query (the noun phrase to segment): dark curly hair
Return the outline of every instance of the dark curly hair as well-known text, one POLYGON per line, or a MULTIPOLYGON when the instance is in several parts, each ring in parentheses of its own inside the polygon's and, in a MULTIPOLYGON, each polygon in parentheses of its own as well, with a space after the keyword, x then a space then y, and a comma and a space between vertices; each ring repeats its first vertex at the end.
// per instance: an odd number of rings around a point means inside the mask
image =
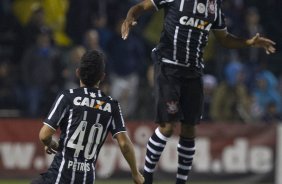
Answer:
POLYGON ((79 68, 79 76, 81 81, 88 87, 92 87, 98 83, 101 79, 103 76, 105 68, 104 55, 100 52, 96 50, 91 50, 89 51, 88 51, 82 56, 79 68))

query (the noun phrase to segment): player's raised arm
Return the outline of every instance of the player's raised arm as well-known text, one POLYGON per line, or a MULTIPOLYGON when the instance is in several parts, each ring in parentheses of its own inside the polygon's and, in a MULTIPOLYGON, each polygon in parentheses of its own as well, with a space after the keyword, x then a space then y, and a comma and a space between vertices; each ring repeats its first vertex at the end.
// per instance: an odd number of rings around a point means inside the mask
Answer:
POLYGON ((117 139, 121 151, 124 157, 128 163, 130 167, 132 176, 135 184, 140 184, 144 183, 144 178, 139 171, 137 167, 136 161, 135 154, 134 150, 133 145, 128 136, 127 133, 123 132, 119 133, 114 137, 117 139))
POLYGON ((216 38, 224 47, 230 48, 234 48, 253 47, 264 48, 267 54, 270 54, 275 53, 276 50, 274 46, 275 46, 276 43, 268 38, 262 37, 257 33, 255 36, 249 39, 245 39, 239 38, 229 33, 228 33, 226 29, 222 30, 213 30, 213 32, 216 38))
POLYGON ((122 25, 121 30, 122 37, 123 39, 127 39, 128 36, 131 28, 137 24, 137 20, 140 15, 145 11, 148 11, 154 9, 154 5, 152 1, 150 0, 143 0, 143 1, 135 5, 130 8, 127 14, 127 16, 122 25))

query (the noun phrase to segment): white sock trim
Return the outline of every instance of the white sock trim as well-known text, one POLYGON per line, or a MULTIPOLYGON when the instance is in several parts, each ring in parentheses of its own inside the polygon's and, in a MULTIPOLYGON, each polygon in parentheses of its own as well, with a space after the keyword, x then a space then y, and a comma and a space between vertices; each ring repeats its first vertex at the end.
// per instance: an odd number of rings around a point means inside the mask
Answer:
POLYGON ((187 166, 179 164, 178 163, 178 168, 180 168, 186 170, 191 170, 192 168, 192 166, 187 166))
POLYGON ((162 150, 161 152, 156 151, 152 148, 149 146, 151 145, 147 145, 147 149, 154 154, 160 156, 162 154, 162 150))
POLYGON ((194 147, 192 147, 188 148, 190 147, 185 147, 179 144, 178 145, 177 147, 183 149, 181 150, 190 151, 195 151, 196 149, 195 145, 194 147))
POLYGON ((160 147, 164 148, 166 146, 163 144, 155 142, 151 137, 149 140, 149 142, 150 142, 154 145, 158 147, 160 147))
POLYGON ((194 155, 195 154, 191 155, 186 155, 178 152, 178 155, 187 159, 193 159, 194 155))
POLYGON ((155 162, 151 160, 150 159, 150 158, 146 156, 145 159, 145 160, 151 164, 156 164, 157 162, 158 161, 155 162))
POLYGON ((164 141, 168 141, 169 137, 164 136, 160 131, 158 127, 155 131, 156 135, 161 139, 164 141))
POLYGON ((187 181, 188 177, 187 175, 176 174, 178 175, 176 177, 179 179, 187 181))
POLYGON ((148 167, 144 166, 144 170, 147 172, 152 173, 154 172, 154 169, 149 169, 148 167))

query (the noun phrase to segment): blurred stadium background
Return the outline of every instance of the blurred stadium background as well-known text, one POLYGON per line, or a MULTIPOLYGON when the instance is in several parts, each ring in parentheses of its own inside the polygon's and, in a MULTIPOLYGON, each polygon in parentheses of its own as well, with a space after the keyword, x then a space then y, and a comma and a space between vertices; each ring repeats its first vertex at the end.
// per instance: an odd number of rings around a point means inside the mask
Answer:
MULTIPOLYGON (((47 168, 51 159, 45 155, 37 137, 42 120, 47 113, 57 93, 64 89, 74 88, 78 86, 74 71, 81 55, 88 49, 97 49, 103 51, 107 57, 107 76, 102 85, 104 91, 121 102, 121 106, 128 125, 128 130, 134 142, 140 169, 142 168, 146 142, 154 128, 153 120, 154 116, 152 89, 153 83, 152 79, 153 73, 150 57, 151 50, 157 42, 162 28, 162 11, 155 14, 148 13, 141 19, 126 42, 120 38, 120 24, 130 6, 140 0, 59 0, 0 0, 0 7, 0 184, 23 184, 47 168)), ((205 53, 206 64, 204 80, 205 102, 203 120, 198 128, 197 153, 191 176, 191 184, 214 183, 238 184, 243 183, 282 184, 282 98, 282 54, 281 49, 282 37, 281 10, 282 4, 281 0, 223 0, 223 8, 226 15, 229 31, 242 37, 251 37, 257 32, 276 41, 277 53, 270 56, 266 55, 263 50, 252 48, 237 50, 228 50, 219 46, 211 34, 205 53)), ((110 138, 101 153, 97 167, 98 184, 130 183, 130 173, 114 142, 110 138)), ((176 165, 175 144, 178 136, 174 136, 162 157, 155 176, 159 184, 173 183, 176 165)))
MULTIPOLYGON (((132 184, 132 181, 128 180, 120 180, 122 181, 113 180, 99 181, 99 180, 94 183, 99 184, 132 184)), ((3 182, 0 182, 0 184, 29 184, 29 181, 10 180, 3 180, 3 182)), ((215 182, 191 182, 191 184, 207 184, 205 183, 212 184, 223 184, 225 183, 215 182)), ((171 184, 171 182, 157 182, 154 184, 171 184)), ((231 184, 239 184, 237 183, 228 183, 231 184)), ((264 184, 269 184, 267 183, 261 183, 264 184)))

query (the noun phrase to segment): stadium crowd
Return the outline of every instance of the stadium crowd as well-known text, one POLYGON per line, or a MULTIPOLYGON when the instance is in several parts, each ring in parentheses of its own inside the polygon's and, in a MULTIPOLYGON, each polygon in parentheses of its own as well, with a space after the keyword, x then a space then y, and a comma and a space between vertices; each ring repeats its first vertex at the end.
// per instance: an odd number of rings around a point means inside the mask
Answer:
MULTIPOLYGON (((0 117, 21 117, 40 118, 46 114, 58 91, 78 87, 78 82, 73 71, 76 67, 82 54, 89 49, 96 49, 102 51, 107 56, 107 76, 102 86, 105 92, 120 101, 124 116, 128 119, 135 120, 151 120, 154 115, 152 90, 153 84, 153 72, 150 57, 151 50, 158 40, 161 29, 160 16, 164 16, 161 11, 153 15, 149 14, 139 20, 137 28, 130 35, 126 42, 121 38, 120 27, 123 19, 129 7, 138 0, 86 0, 82 1, 70 0, 55 1, 43 0, 31 0, 27 1, 15 0, 0 0, 0 117)), ((276 41, 278 52, 272 56, 267 56, 262 50, 254 48, 238 50, 230 50, 224 49, 218 45, 212 35, 205 51, 206 74, 203 78, 205 95, 204 111, 203 120, 209 122, 215 121, 234 122, 274 122, 282 120, 282 61, 281 45, 282 41, 279 32, 282 28, 281 23, 281 12, 279 8, 279 0, 258 1, 254 0, 224 0, 224 12, 227 18, 227 23, 231 33, 235 33, 243 37, 250 37, 258 32, 276 41)))

